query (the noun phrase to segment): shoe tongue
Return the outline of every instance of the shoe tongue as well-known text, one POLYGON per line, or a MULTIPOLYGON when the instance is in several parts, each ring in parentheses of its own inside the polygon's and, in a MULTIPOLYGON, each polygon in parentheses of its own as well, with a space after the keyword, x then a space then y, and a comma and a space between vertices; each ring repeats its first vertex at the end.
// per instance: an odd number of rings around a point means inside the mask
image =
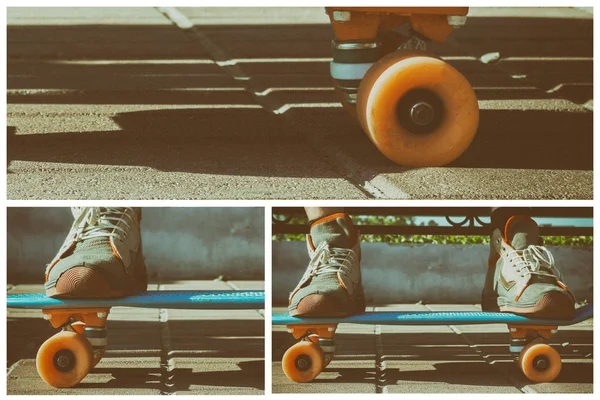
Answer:
POLYGON ((354 228, 351 220, 347 215, 339 214, 341 216, 332 218, 326 217, 317 221, 311 226, 310 233, 314 247, 318 247, 324 241, 332 247, 345 248, 352 248, 354 245, 356 240, 353 234, 354 228))
POLYGON ((535 221, 530 218, 524 218, 516 218, 509 221, 506 227, 506 238, 513 248, 517 250, 521 250, 531 245, 539 245, 540 241, 539 232, 539 228, 535 221))

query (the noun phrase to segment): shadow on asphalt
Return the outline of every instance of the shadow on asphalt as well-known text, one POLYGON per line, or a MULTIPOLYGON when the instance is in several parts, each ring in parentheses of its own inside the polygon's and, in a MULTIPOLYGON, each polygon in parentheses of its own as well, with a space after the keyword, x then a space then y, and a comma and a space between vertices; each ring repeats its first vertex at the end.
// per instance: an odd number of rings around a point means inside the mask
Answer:
MULTIPOLYGON (((443 382, 460 385, 493 386, 499 386, 506 383, 505 375, 512 376, 523 385, 532 384, 521 373, 511 360, 497 363, 495 367, 482 361, 476 362, 456 362, 434 363, 435 371, 403 371, 402 368, 387 370, 385 376, 387 384, 394 384, 405 381, 443 382), (499 369, 503 374, 499 376, 498 371, 499 369)), ((564 363, 560 375, 552 382, 553 384, 568 383, 576 383, 580 384, 593 382, 593 367, 591 363, 564 363)))
MULTIPOLYGON (((264 390, 264 360, 237 362, 236 364, 241 370, 231 371, 195 371, 190 368, 175 368, 173 372, 174 377, 170 383, 169 392, 184 392, 190 390, 195 386, 249 387, 264 390)), ((89 375, 89 380, 93 380, 95 374, 102 375, 111 375, 111 379, 105 382, 91 383, 84 381, 77 385, 75 389, 91 389, 96 388, 104 390, 113 388, 124 389, 150 389, 161 390, 165 387, 161 377, 163 372, 158 368, 103 368, 99 367, 93 369, 89 375)))
MULTIPOLYGON (((523 377, 512 361, 505 361, 494 367, 478 359, 478 361, 433 363, 434 370, 404 370, 395 363, 393 367, 387 366, 378 382, 375 369, 363 368, 342 368, 332 367, 325 370, 338 375, 334 378, 317 377, 313 384, 342 383, 365 383, 387 385, 401 385, 410 382, 420 382, 443 383, 455 385, 464 385, 502 387, 508 385, 506 375, 510 376, 524 386, 532 383, 523 377), (505 374, 498 374, 499 370, 505 374)), ((583 384, 593 382, 593 368, 591 364, 581 364, 567 363, 562 366, 560 375, 553 382, 554 384, 569 383, 583 384)), ((285 386, 283 390, 274 387, 273 393, 293 393, 289 386, 285 386)), ((439 392, 439 388, 432 388, 432 392, 439 392)), ((420 393, 427 393, 427 389, 418 391, 420 393)))
MULTIPOLYGON (((217 65, 208 63, 190 64, 176 60, 208 58, 195 39, 170 26, 8 26, 8 88, 21 91, 8 94, 8 104, 102 105, 117 104, 173 104, 176 109, 119 113, 113 118, 121 130, 115 131, 30 133, 11 125, 8 134, 8 160, 153 167, 159 170, 232 175, 329 177, 328 172, 315 173, 315 168, 300 166, 314 150, 300 139, 307 135, 323 135, 375 174, 404 171, 378 153, 354 121, 340 108, 297 108, 278 116, 257 108, 234 108, 243 105, 256 105, 250 96, 217 65), (110 61, 144 59, 147 55, 175 61, 170 64, 117 64, 110 61), (222 106, 226 108, 177 109, 181 104, 222 106), (56 89, 52 95, 29 93, 31 89, 56 89), (109 60, 107 65, 87 62, 94 59, 109 60), (56 59, 82 62, 56 63, 56 59)), ((481 100, 532 99, 567 99, 580 103, 592 98, 592 20, 544 18, 471 18, 465 27, 455 32, 448 44, 434 46, 433 50, 443 56, 479 55, 498 50, 502 57, 522 57, 488 66, 474 61, 450 61, 473 83, 481 100), (563 57, 584 57, 580 60, 564 60, 563 57), (513 80, 512 74, 525 77, 513 80)), ((502 168, 591 170, 593 166, 592 113, 554 110, 537 111, 525 109, 505 110, 492 108, 481 111, 479 131, 472 146, 451 166, 469 168, 502 168)), ((331 29, 328 25, 267 26, 237 25, 199 27, 233 58, 330 58, 331 29)), ((296 62, 283 60, 279 62, 253 62, 239 64, 258 89, 317 87, 325 90, 285 91, 268 94, 281 104, 337 101, 329 77, 327 61, 296 62)))
MULTIPOLYGON (((120 131, 8 135, 8 160, 127 166, 148 166, 162 171, 259 176, 292 176, 334 177, 321 173, 317 176, 312 168, 299 166, 300 159, 308 159, 312 151, 308 146, 297 146, 302 140, 294 135, 280 119, 262 110, 168 110, 125 113, 116 117, 120 131)), ((469 168, 506 168, 591 170, 593 166, 593 115, 589 113, 561 113, 545 111, 504 111, 482 110, 479 132, 469 149, 450 166, 469 168)), ((349 126, 348 118, 341 110, 328 112, 321 110, 317 113, 306 111, 293 111, 295 121, 308 121, 309 131, 334 132, 333 136, 339 136, 340 146, 355 158, 379 172, 398 172, 401 168, 383 157, 355 125, 349 126)))

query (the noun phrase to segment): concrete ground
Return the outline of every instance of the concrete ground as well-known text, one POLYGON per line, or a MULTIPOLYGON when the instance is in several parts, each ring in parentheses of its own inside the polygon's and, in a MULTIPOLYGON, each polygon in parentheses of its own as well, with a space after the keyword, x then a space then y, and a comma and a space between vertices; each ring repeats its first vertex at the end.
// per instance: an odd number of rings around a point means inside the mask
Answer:
MULTIPOLYGON (((260 310, 175 310, 139 309, 120 307, 111 310, 108 321, 108 349, 103 359, 78 386, 68 389, 56 389, 49 386, 38 376, 35 365, 35 358, 38 347, 56 331, 43 319, 40 310, 26 310, 8 309, 7 338, 7 393, 24 395, 75 394, 83 395, 210 394, 224 395, 239 394, 264 394, 264 312, 260 310)), ((149 285, 150 290, 264 290, 264 281, 174 281, 158 285, 149 285)), ((7 294, 43 292, 43 285, 8 285, 7 294)))
MULTIPOLYGON (((339 325, 336 335, 337 352, 334 359, 325 371, 312 382, 300 384, 290 381, 281 370, 281 359, 284 353, 295 341, 284 326, 273 326, 273 393, 521 393, 593 393, 593 320, 588 320, 579 324, 560 328, 550 342, 560 352, 563 362, 561 374, 554 382, 535 384, 530 383, 514 364, 508 351, 509 336, 505 325, 439 326, 401 326, 339 325)), ((409 305, 397 304, 377 308, 369 307, 370 311, 426 311, 431 310, 480 311, 480 307, 472 305, 409 305)), ((274 307, 273 313, 287 313, 286 307, 274 307)))
POLYGON ((592 14, 589 10, 540 8, 524 9, 489 8, 472 10, 467 25, 452 34, 448 42, 431 47, 467 77, 476 90, 481 111, 479 132, 468 151, 448 167, 405 169, 384 159, 338 103, 329 76, 331 29, 322 8, 225 9, 83 8, 24 9, 8 8, 8 199, 21 199, 290 198, 333 199, 402 198, 429 199, 592 199, 592 63, 592 14))

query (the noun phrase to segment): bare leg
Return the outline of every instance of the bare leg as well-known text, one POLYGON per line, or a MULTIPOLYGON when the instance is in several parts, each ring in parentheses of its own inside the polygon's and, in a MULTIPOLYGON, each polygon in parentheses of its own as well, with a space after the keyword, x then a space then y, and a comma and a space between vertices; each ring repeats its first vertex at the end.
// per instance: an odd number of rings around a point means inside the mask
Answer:
POLYGON ((492 229, 498 228, 503 229, 509 219, 513 216, 519 215, 526 216, 530 216, 532 211, 530 207, 491 207, 491 223, 492 229))
POLYGON ((311 222, 336 213, 343 213, 344 209, 341 207, 305 207, 305 211, 309 220, 311 222))

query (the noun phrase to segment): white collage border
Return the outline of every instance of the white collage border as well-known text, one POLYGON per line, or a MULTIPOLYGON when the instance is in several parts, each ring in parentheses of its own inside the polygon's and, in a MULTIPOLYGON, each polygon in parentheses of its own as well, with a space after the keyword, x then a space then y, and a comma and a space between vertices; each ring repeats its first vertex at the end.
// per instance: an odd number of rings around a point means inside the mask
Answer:
MULTIPOLYGON (((268 398, 297 399, 310 397, 336 399, 344 397, 379 398, 380 394, 271 394, 272 341, 270 318, 272 313, 271 300, 271 215, 272 206, 358 206, 381 207, 385 206, 466 207, 514 206, 547 207, 592 207, 597 202, 590 200, 387 200, 304 200, 186 200, 76 201, 52 200, 6 200, 6 174, 2 174, 0 185, 0 196, 2 207, 0 222, 4 238, 0 256, 3 266, 2 281, 6 288, 6 231, 6 207, 29 207, 106 206, 112 205, 144 207, 265 207, 265 215, 265 394, 268 398)), ((5 5, 0 8, 0 20, 5 28, 7 24, 6 7, 84 7, 167 6, 206 7, 275 6, 318 7, 338 5, 351 6, 398 6, 401 1, 379 0, 320 0, 291 1, 283 5, 280 1, 232 0, 198 0, 160 1, 155 4, 140 0, 111 0, 78 2, 71 0, 56 0, 51 2, 26 0, 6 0, 5 5)), ((500 1, 468 0, 458 2, 460 6, 483 7, 535 6, 542 7, 573 6, 573 2, 550 0, 542 1, 520 0, 500 1)), ((421 399, 432 396, 448 399, 478 398, 483 395, 472 393, 464 394, 419 394, 412 393, 396 395, 412 399, 421 399)), ((457 1, 439 0, 418 0, 419 6, 456 6, 457 1)), ((1 72, 3 94, 7 93, 6 44, 2 52, 1 72)), ((533 398, 570 398, 577 397, 592 398, 592 395, 571 394, 567 395, 547 394, 532 394, 533 398)), ((6 359, 6 323, 0 329, 4 343, 0 359, 6 359)), ((0 116, 5 127, 7 115, 6 97, 4 94, 0 116)), ((599 144, 594 140, 594 170, 598 172, 599 144)), ((599 386, 600 368, 594 368, 594 392, 598 393, 599 386)), ((576 1, 576 6, 593 7, 597 2, 590 0, 576 1)), ((600 253, 596 240, 594 246, 594 264, 599 265, 600 253)), ((594 28, 594 54, 598 54, 599 32, 594 28)), ((502 394, 485 394, 486 398, 503 399, 507 396, 522 396, 502 394)), ((2 143, 2 165, 6 165, 6 136, 2 143)), ((598 199, 597 193, 599 184, 597 174, 594 174, 594 198, 598 199)), ((0 30, 0 43, 7 43, 6 28, 0 30)), ((6 379, 2 379, 0 393, 6 397, 6 379)), ((217 400, 232 399, 231 395, 209 396, 217 400)), ((6 309, 5 304, 1 309, 0 319, 6 322, 6 309)), ((598 137, 598 125, 594 114, 594 137, 598 137)), ((594 218, 594 230, 598 231, 600 218, 594 218)), ((594 62, 594 76, 600 76, 598 65, 594 62)), ((599 98, 598 87, 594 84, 594 98, 599 98)), ((260 398, 261 396, 232 396, 235 398, 260 398)), ((595 273, 594 286, 598 284, 600 274, 595 273)), ((598 343, 599 334, 594 331, 594 342, 598 343)), ((594 10, 594 20, 598 17, 598 6, 594 10)), ((598 290, 594 290, 594 300, 598 299, 598 290)))

